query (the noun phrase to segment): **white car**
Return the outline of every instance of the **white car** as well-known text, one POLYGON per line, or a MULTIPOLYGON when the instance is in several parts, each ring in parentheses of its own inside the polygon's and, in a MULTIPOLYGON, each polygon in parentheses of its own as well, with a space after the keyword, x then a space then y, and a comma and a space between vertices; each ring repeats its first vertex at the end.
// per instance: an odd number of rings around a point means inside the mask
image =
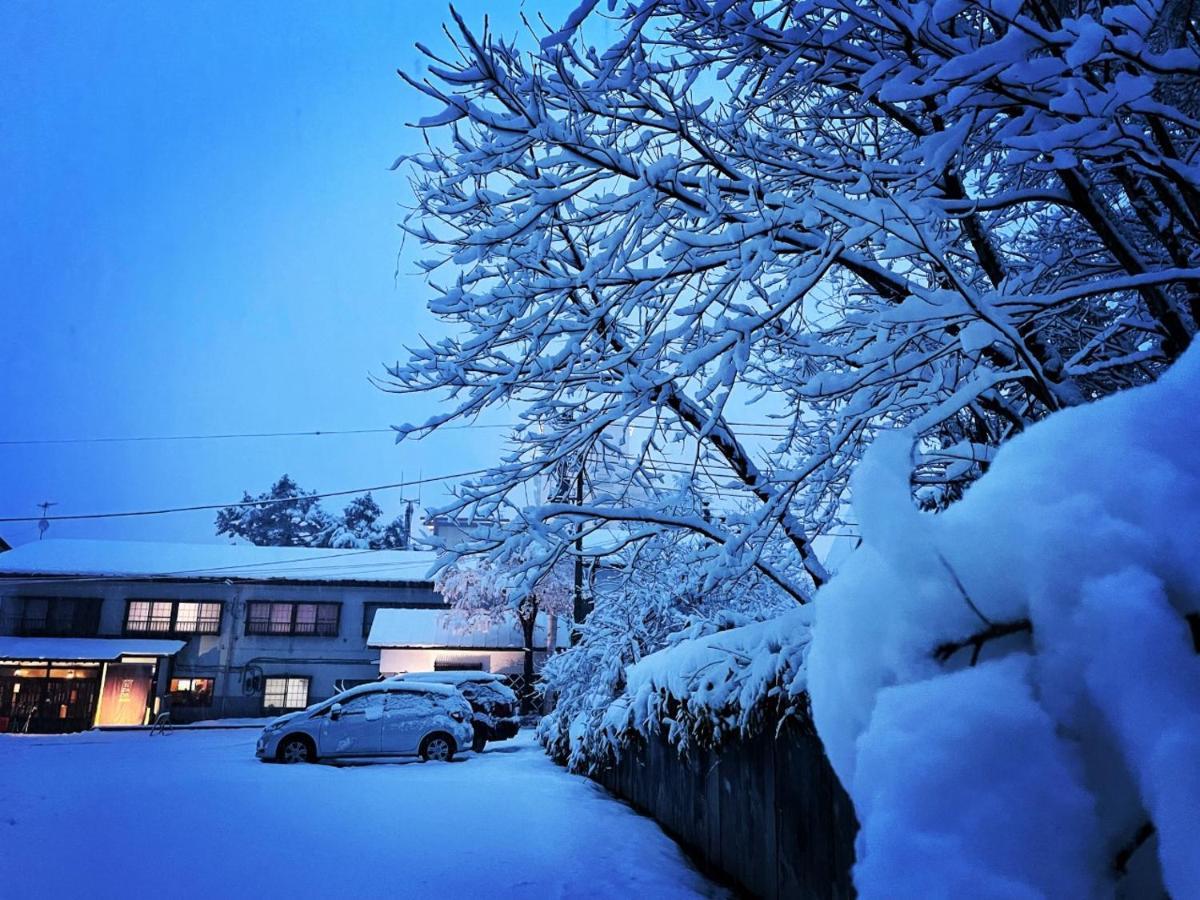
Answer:
POLYGON ((459 749, 470 748, 473 739, 472 707, 453 687, 438 684, 385 681, 354 687, 312 707, 280 717, 265 727, 257 743, 256 756, 262 761, 311 762, 321 759, 392 756, 419 756, 426 760, 450 760, 459 749))

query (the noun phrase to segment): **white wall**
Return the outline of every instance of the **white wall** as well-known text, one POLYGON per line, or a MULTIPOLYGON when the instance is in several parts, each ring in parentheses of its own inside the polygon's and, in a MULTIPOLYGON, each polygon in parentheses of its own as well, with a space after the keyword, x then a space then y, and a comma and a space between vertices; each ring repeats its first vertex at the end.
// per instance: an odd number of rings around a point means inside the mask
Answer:
MULTIPOLYGON (((520 674, 523 670, 524 653, 519 650, 479 650, 444 648, 420 649, 385 649, 380 650, 380 674, 390 675, 402 672, 413 672, 434 671, 436 660, 450 658, 457 660, 468 659, 481 661, 484 671, 504 674, 520 674)), ((545 656, 544 652, 538 650, 535 654, 535 667, 540 668, 545 656)))

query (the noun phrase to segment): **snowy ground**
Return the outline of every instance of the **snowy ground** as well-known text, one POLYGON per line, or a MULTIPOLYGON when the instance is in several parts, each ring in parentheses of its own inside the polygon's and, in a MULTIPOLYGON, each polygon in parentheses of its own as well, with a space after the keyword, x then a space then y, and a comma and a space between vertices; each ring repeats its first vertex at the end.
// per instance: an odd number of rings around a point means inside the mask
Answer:
POLYGON ((526 734, 450 764, 409 762, 335 767, 264 765, 253 758, 257 730, 181 731, 162 737, 139 733, 89 733, 65 736, 0 736, 0 895, 23 898, 136 896, 149 892, 172 897, 357 897, 424 898, 489 897, 696 897, 724 895, 694 870, 677 846, 652 822, 613 798, 592 782, 554 766, 526 734))

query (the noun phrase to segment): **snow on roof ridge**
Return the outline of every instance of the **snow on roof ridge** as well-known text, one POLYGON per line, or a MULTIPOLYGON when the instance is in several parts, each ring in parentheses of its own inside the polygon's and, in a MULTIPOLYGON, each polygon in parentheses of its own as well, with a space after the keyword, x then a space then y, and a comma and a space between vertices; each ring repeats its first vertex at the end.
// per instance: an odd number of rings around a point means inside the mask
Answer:
POLYGON ((438 556, 435 551, 399 550, 377 550, 357 548, 269 547, 250 544, 162 542, 56 538, 24 544, 0 556, 0 574, 61 576, 239 578, 274 580, 360 581, 388 582, 429 580, 429 571, 438 556))

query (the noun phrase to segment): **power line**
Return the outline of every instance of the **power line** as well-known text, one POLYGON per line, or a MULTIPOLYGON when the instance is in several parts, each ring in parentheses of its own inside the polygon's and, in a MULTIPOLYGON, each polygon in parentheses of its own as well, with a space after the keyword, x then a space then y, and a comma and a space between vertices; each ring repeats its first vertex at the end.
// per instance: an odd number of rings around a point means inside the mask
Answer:
MULTIPOLYGON (((260 432, 169 435, 91 437, 52 439, 12 439, 0 440, 0 445, 10 446, 115 443, 161 442, 244 439, 364 434, 381 433, 395 433, 393 428, 372 428, 364 429, 260 432)), ((482 426, 460 426, 463 427, 507 427, 505 426, 482 426)))
MULTIPOLYGON (((484 468, 443 475, 367 487, 309 494, 298 497, 270 498, 163 508, 114 512, 31 516, 18 516, 0 517, 0 523, 12 524, 18 523, 90 520, 141 517, 174 513, 208 511, 229 508, 240 508, 292 502, 304 499, 320 499, 396 489, 439 482, 488 473, 493 469, 484 468)), ((645 465, 650 470, 659 468, 669 472, 691 472, 691 466, 685 462, 675 463, 660 461, 645 465)))
MULTIPOLYGON (((211 433, 205 434, 113 436, 60 438, 0 439, 0 446, 30 446, 128 443, 182 442, 221 440, 340 436, 374 434, 396 434, 396 428, 325 429, 296 431, 211 433)), ((730 427, 760 429, 749 434, 767 436, 781 436, 787 432, 787 426, 769 423, 733 422, 724 423, 730 427)), ((439 426, 437 430, 513 429, 526 426, 532 423, 481 423, 477 424, 445 425, 439 426)), ((653 427, 635 422, 627 423, 628 427, 646 430, 653 427)), ((624 427, 618 422, 613 422, 614 427, 624 427)))
POLYGON ((491 469, 478 469, 451 474, 361 488, 303 495, 299 497, 271 498, 254 500, 143 510, 101 513, 19 517, 0 517, 0 523, 13 523, 47 521, 85 520, 139 517, 172 513, 204 511, 234 507, 235 508, 293 502, 306 499, 319 499, 395 489, 455 479, 485 473, 491 469))

